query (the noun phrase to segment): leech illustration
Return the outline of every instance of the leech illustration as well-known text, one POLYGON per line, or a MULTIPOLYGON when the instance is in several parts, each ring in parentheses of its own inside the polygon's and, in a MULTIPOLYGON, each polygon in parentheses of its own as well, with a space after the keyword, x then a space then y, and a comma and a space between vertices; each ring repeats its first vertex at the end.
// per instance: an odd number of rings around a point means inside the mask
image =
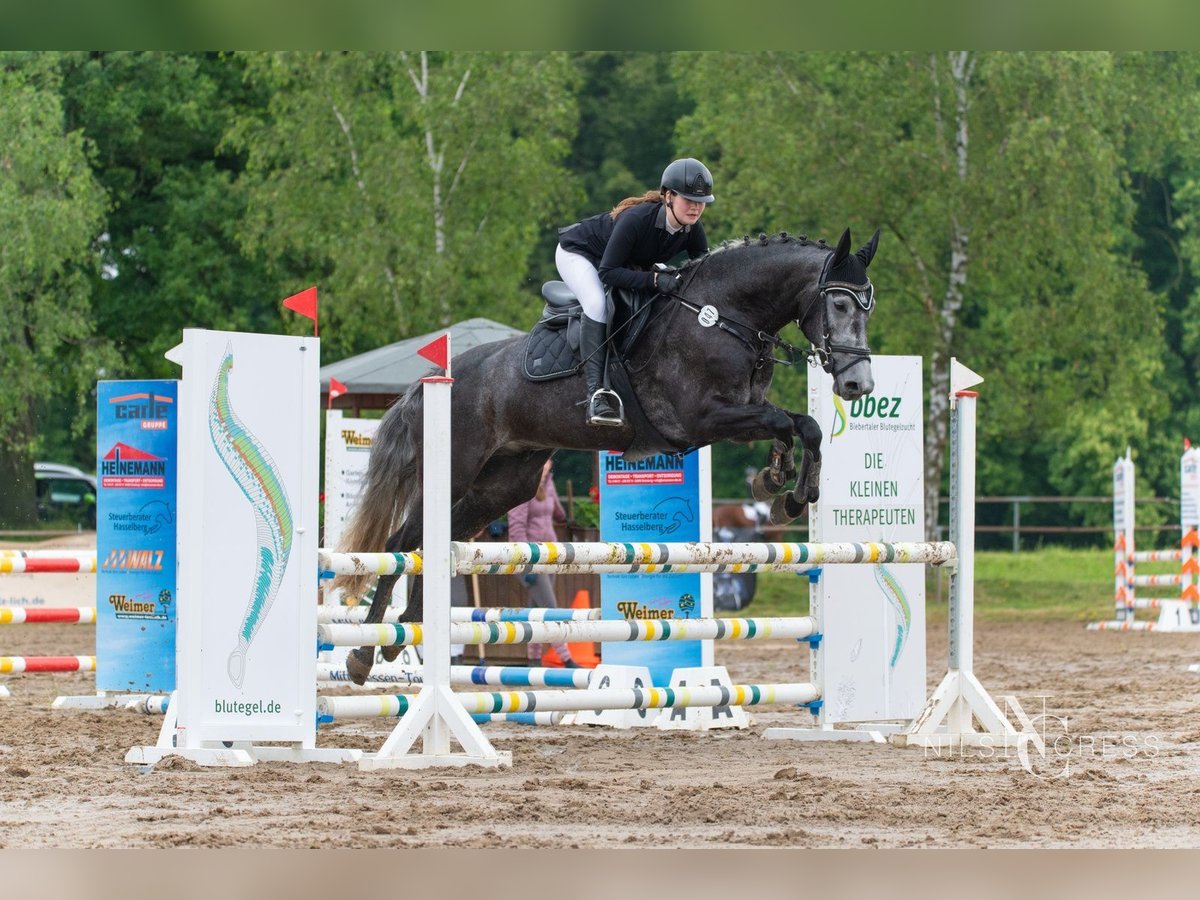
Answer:
POLYGON ((235 413, 230 400, 229 377, 234 363, 231 344, 220 363, 210 399, 208 414, 210 437, 221 460, 253 509, 256 522, 255 570, 248 605, 238 634, 237 643, 228 660, 228 673, 233 686, 240 688, 244 679, 247 651, 268 613, 279 589, 289 560, 293 537, 293 519, 291 507, 276 465, 257 437, 248 430, 235 413))
POLYGON ((908 638, 911 629, 912 611, 902 586, 891 571, 885 565, 877 565, 874 570, 875 578, 896 615, 896 638, 888 669, 894 669, 908 638))

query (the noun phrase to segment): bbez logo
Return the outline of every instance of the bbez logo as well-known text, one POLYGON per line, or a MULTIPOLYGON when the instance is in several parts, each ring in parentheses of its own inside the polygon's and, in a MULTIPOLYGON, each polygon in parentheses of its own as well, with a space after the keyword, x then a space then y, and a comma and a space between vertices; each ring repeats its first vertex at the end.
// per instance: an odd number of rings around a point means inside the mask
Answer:
POLYGON ((850 408, 850 416, 854 418, 899 418, 902 396, 881 396, 867 395, 853 401, 850 408))

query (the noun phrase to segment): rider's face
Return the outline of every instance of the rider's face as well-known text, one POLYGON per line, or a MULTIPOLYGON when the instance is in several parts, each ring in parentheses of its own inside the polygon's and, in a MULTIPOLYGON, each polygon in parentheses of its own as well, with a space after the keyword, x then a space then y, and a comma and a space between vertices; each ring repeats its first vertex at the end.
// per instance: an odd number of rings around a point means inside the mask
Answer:
POLYGON ((668 205, 676 221, 681 225, 691 225, 696 223, 700 218, 706 206, 703 202, 690 200, 674 192, 668 192, 668 205))

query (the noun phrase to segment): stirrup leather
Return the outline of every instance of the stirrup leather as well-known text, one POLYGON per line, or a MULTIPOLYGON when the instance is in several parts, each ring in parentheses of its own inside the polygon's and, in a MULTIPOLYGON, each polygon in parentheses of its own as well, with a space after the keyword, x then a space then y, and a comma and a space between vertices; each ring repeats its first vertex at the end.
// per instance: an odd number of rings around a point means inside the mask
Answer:
POLYGON ((588 424, 595 425, 615 426, 619 427, 625 425, 623 403, 619 395, 614 391, 604 388, 598 388, 592 395, 588 403, 588 424), (608 400, 616 409, 616 416, 598 414, 596 410, 597 401, 602 398, 608 400))

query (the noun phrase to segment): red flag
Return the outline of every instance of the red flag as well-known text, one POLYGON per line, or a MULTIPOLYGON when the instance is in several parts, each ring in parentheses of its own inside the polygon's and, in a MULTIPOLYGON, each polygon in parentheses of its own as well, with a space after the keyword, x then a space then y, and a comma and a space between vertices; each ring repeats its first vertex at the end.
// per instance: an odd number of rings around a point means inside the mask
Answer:
POLYGON ((335 378, 331 377, 328 390, 328 406, 331 410, 333 401, 337 397, 347 393, 347 388, 344 384, 335 378))
POLYGON ((313 322, 314 336, 318 336, 317 324, 318 316, 318 302, 317 289, 315 286, 291 296, 282 301, 282 306, 312 320, 313 322))
POLYGON ((417 350, 418 355, 426 359, 435 365, 445 370, 449 376, 450 342, 450 334, 446 333, 429 344, 417 350))

